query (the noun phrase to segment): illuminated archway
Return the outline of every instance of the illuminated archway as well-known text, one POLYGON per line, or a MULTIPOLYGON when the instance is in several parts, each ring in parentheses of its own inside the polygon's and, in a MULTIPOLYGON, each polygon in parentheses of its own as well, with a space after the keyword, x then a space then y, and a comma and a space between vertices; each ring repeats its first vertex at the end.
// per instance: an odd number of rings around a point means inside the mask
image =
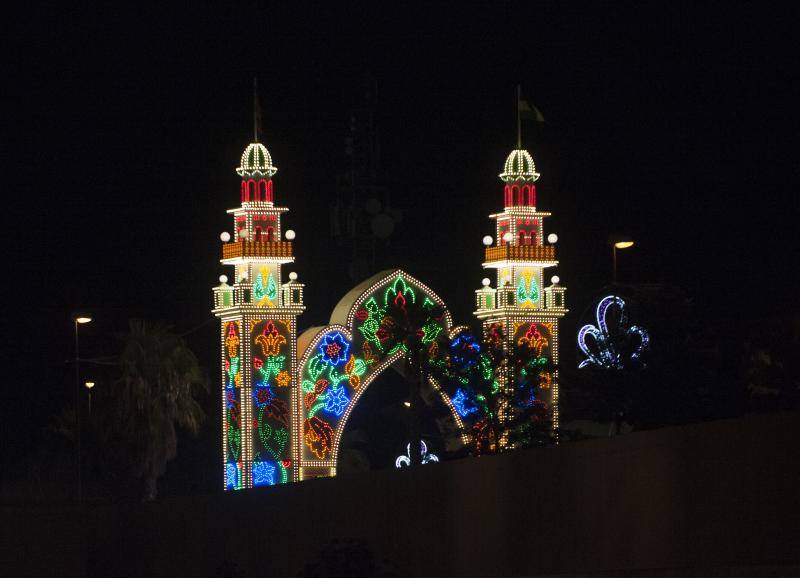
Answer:
MULTIPOLYGON (((399 344, 390 347, 389 330, 384 322, 388 303, 410 303, 423 307, 441 306, 445 313, 437 320, 431 320, 421 327, 422 342, 433 345, 436 339, 442 335, 453 336, 460 328, 453 328, 452 319, 443 301, 429 288, 400 269, 381 272, 361 283, 345 295, 335 308, 328 326, 308 328, 298 339, 297 382, 300 386, 293 418, 293 457, 296 480, 335 475, 342 434, 352 410, 371 383, 385 370, 402 359, 406 353, 399 344)), ((466 442, 464 425, 449 396, 432 377, 428 381, 449 409, 459 430, 462 442, 466 442)))

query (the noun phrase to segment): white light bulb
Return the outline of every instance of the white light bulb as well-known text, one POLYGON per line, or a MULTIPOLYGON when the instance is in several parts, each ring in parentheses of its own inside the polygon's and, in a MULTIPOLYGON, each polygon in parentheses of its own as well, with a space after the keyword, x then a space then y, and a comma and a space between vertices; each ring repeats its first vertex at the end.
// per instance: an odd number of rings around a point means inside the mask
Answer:
POLYGON ((491 282, 489 278, 483 278, 482 280, 482 284, 484 287, 488 287, 489 286, 491 282))
POLYGON ((291 281, 295 281, 298 277, 297 273, 295 272, 290 272, 289 274, 289 278, 291 281))
POLYGON ((511 242, 513 238, 513 235, 510 233, 512 232, 506 232, 503 236, 503 240, 507 243, 511 242))
POLYGON ((558 241, 558 237, 557 234, 553 233, 550 233, 547 238, 548 242, 552 244, 554 244, 558 241))
POLYGON ((239 237, 244 240, 247 240, 248 238, 247 230, 245 229, 243 229, 239 231, 239 237))
POLYGON ((560 282, 560 278, 557 276, 555 275, 551 277, 551 283, 555 285, 556 285, 560 282))
POLYGON ((295 231, 291 229, 290 229, 285 232, 285 238, 290 241, 295 239, 296 235, 295 231))
POLYGON ((219 278, 220 283, 224 284, 227 283, 228 279, 229 278, 225 275, 220 275, 219 278))
POLYGON ((230 233, 226 231, 227 232, 222 232, 220 235, 220 239, 222 242, 226 242, 226 243, 230 241, 231 237, 230 233))
POLYGON ((482 241, 485 246, 491 246, 493 242, 493 238, 491 236, 487 235, 485 236, 484 236, 482 241))

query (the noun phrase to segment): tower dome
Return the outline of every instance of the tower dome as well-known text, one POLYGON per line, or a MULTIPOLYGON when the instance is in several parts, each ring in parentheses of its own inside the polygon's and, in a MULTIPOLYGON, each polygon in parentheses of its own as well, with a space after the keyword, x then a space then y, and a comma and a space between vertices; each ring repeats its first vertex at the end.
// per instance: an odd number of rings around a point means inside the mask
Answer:
POLYGON ((534 161, 531 155, 527 150, 521 149, 517 149, 512 151, 505 162, 504 171, 499 176, 504 182, 525 181, 535 182, 539 178, 540 174, 536 172, 534 161))
POLYGON ((277 168, 272 163, 272 159, 270 154, 264 145, 260 143, 250 143, 244 151, 241 158, 241 166, 236 169, 237 174, 244 178, 258 178, 265 177, 269 179, 277 172, 277 168))

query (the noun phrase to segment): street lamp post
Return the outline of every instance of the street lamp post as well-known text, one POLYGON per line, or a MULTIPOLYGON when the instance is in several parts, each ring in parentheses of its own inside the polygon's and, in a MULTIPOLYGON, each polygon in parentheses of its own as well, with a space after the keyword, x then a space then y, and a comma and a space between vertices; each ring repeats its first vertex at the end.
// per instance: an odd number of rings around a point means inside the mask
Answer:
POLYGON ((634 241, 630 237, 624 236, 612 236, 610 239, 610 243, 612 247, 612 276, 613 284, 617 284, 617 250, 630 248, 634 245, 634 241))
POLYGON ((91 389, 95 386, 95 382, 91 381, 86 381, 85 384, 84 384, 87 390, 88 396, 88 410, 87 412, 90 417, 91 415, 91 408, 92 394, 91 389))
POLYGON ((81 461, 81 424, 80 401, 80 386, 79 343, 79 333, 78 329, 79 325, 90 323, 92 318, 85 315, 79 315, 74 317, 75 352, 75 377, 76 421, 76 439, 77 453, 76 460, 77 482, 77 494, 79 504, 82 500, 81 461))

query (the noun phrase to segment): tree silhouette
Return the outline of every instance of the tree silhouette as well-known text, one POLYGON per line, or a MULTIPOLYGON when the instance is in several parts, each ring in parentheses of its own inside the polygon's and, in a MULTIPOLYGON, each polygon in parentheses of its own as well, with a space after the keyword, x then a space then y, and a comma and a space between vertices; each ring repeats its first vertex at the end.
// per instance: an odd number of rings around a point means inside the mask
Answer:
POLYGON ((130 320, 130 332, 124 338, 124 346, 119 360, 121 375, 114 385, 115 424, 133 454, 135 474, 142 479, 144 486, 144 500, 153 500, 157 496, 157 479, 165 472, 167 463, 177 455, 177 425, 196 435, 206 415, 195 397, 207 391, 208 385, 195 356, 182 339, 164 324, 153 324, 139 320, 130 320))

